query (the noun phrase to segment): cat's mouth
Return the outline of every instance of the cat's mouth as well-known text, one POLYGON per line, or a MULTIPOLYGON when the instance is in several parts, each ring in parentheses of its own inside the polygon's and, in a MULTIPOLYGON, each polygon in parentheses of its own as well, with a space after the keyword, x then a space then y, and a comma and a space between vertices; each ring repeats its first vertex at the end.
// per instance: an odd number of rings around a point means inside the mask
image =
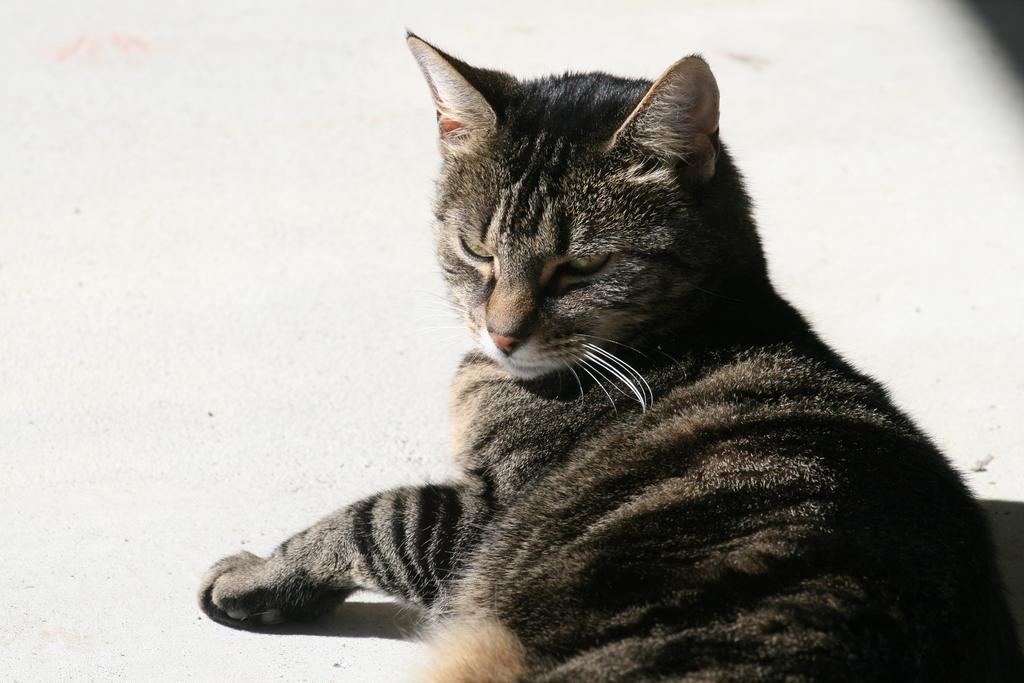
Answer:
POLYGON ((643 410, 653 404, 655 395, 648 381, 636 367, 613 352, 599 345, 595 341, 604 340, 634 351, 633 347, 592 335, 576 333, 561 340, 541 342, 535 339, 524 342, 509 353, 503 352, 485 330, 480 330, 476 336, 481 350, 500 367, 516 379, 533 380, 566 370, 575 377, 583 394, 581 375, 585 375, 610 396, 613 389, 630 398, 635 398, 643 410))
POLYGON ((557 354, 544 351, 542 344, 534 340, 528 340, 518 347, 511 353, 507 354, 500 350, 485 330, 481 330, 477 335, 478 342, 482 351, 497 364, 515 378, 528 380, 539 378, 566 368, 567 362, 559 358, 557 354))

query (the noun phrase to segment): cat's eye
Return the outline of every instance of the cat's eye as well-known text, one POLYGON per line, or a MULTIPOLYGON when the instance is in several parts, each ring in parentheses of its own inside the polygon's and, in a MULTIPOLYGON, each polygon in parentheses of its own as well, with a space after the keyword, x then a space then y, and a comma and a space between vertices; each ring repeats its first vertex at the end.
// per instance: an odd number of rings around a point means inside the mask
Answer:
POLYGON ((466 253, 472 258, 483 261, 489 261, 493 260, 493 255, 489 253, 485 246, 477 240, 460 237, 461 246, 466 253))
POLYGON ((587 275, 595 273, 605 266, 610 258, 610 252, 592 254, 575 258, 563 264, 563 266, 567 272, 579 275, 587 275))

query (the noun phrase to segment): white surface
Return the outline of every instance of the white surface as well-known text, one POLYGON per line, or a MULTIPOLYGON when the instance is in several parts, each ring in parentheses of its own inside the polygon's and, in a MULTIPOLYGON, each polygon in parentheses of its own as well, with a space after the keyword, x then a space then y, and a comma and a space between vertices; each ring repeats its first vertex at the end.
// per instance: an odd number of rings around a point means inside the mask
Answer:
MULTIPOLYGON (((1021 255, 1024 251, 1024 125, 1019 81, 961 5, 926 1, 585 3, 422 3, 415 9, 382 2, 166 3, 5 0, 0 6, 0 560, 0 671, 19 681, 59 678, 402 680, 422 656, 418 645, 391 638, 343 638, 354 620, 388 636, 393 614, 359 605, 306 635, 267 636, 228 630, 201 617, 193 599, 199 577, 211 562, 242 547, 262 553, 329 510, 382 487, 445 476, 446 386, 466 336, 431 314, 439 288, 430 241, 429 195, 436 162, 429 95, 403 42, 404 25, 473 62, 531 75, 570 67, 654 76, 682 54, 699 50, 711 61, 723 91, 722 133, 748 177, 776 280, 834 344, 862 367, 884 379, 987 499, 1024 500, 1021 255), (988 456, 987 472, 968 471, 988 456)), ((1000 550, 1018 571, 1023 550, 1017 518, 1000 550)))

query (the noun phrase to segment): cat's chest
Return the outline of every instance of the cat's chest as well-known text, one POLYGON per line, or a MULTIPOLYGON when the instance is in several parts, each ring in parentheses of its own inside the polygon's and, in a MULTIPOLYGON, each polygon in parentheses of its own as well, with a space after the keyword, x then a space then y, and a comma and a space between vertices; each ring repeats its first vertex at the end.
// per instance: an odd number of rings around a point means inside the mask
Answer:
POLYGON ((467 361, 460 369, 451 387, 451 444, 454 461, 463 469, 487 469, 499 475, 506 485, 513 485, 559 461, 581 440, 604 426, 608 409, 592 402, 589 396, 557 391, 543 393, 516 381, 487 361, 467 361))

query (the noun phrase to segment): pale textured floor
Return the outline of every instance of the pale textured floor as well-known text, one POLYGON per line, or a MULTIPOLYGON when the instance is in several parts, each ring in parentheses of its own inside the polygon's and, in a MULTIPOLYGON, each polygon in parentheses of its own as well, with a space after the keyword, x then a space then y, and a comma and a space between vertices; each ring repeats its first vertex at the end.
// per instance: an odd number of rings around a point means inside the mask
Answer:
POLYGON ((429 195, 436 162, 428 94, 402 40, 405 25, 471 60, 529 75, 569 67, 654 76, 682 54, 699 50, 712 62, 723 92, 722 132, 749 178, 776 281, 841 351, 882 379, 946 450, 979 495, 991 503, 1018 615, 1024 614, 1024 462, 1021 259, 1024 254, 1024 123, 1020 77, 962 5, 928 1, 579 3, 423 3, 412 9, 385 2, 92 2, 6 0, 0 4, 0 582, 0 678, 22 680, 79 678, 393 681, 406 678, 422 656, 419 645, 399 639, 409 619, 390 605, 354 604, 329 621, 273 637, 233 631, 203 619, 193 603, 197 579, 212 561, 243 546, 261 553, 333 508, 382 487, 446 475, 446 386, 464 338, 431 313, 439 287, 429 239, 429 195))

